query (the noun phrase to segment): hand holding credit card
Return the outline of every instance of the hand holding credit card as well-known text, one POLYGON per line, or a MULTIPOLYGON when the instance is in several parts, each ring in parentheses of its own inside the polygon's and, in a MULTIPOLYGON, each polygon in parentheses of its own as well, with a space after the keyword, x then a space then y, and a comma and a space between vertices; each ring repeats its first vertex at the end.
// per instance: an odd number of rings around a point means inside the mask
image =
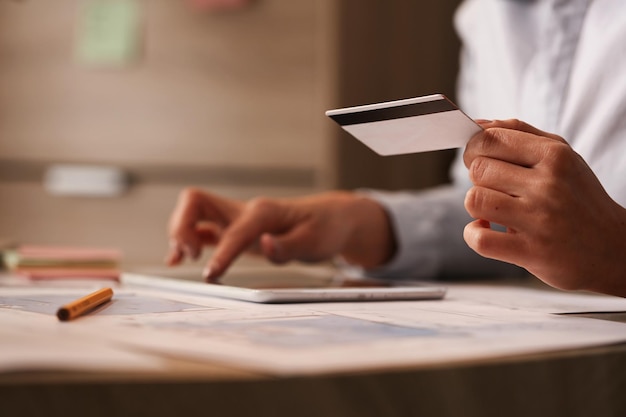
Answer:
POLYGON ((326 111, 326 115, 331 118, 350 134, 377 153, 384 156, 414 153, 463 147, 471 137, 483 129, 464 113, 444 95, 435 94, 427 96, 326 111))

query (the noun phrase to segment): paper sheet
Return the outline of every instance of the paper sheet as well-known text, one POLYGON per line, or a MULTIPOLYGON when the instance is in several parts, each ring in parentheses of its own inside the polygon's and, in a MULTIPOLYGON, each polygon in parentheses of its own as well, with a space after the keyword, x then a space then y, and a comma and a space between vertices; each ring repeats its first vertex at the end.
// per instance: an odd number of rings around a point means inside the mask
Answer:
MULTIPOLYGON (((626 300, 613 297, 484 285, 451 285, 446 299, 439 301, 324 303, 268 305, 140 288, 115 288, 115 302, 107 309, 71 323, 66 327, 78 344, 89 340, 101 347, 116 348, 93 353, 105 363, 125 365, 124 356, 139 348, 148 352, 224 364, 275 375, 289 375, 424 366, 495 358, 626 342, 626 324, 554 314, 581 311, 626 311, 626 300)), ((18 335, 16 344, 2 347, 0 357, 15 357, 20 345, 51 343, 54 351, 65 351, 65 334, 50 315, 51 306, 78 290, 57 288, 16 288, 0 289, 0 325, 3 330, 2 340, 16 332, 15 328, 3 326, 18 316, 33 329, 32 338, 18 335)), ((26 353, 21 358, 22 367, 49 366, 56 361, 56 366, 80 368, 89 364, 89 360, 73 362, 58 355, 46 362, 26 353)), ((7 369, 6 360, 0 359, 0 369, 7 369)))
MULTIPOLYGON (((320 304, 281 306, 257 306, 253 308, 190 312, 183 315, 166 315, 150 318, 136 317, 143 334, 123 335, 126 342, 148 348, 198 359, 222 361, 273 374, 298 374, 430 365, 592 346, 626 341, 626 324, 564 316, 479 302, 464 297, 464 288, 453 290, 451 299, 440 301, 320 304)), ((558 294, 552 294, 558 302, 558 294)))
POLYGON ((162 360, 157 356, 140 353, 102 337, 89 337, 83 332, 72 328, 65 323, 59 323, 56 317, 47 315, 25 314, 21 312, 3 309, 0 313, 0 372, 55 370, 98 371, 159 371, 165 368, 162 360))

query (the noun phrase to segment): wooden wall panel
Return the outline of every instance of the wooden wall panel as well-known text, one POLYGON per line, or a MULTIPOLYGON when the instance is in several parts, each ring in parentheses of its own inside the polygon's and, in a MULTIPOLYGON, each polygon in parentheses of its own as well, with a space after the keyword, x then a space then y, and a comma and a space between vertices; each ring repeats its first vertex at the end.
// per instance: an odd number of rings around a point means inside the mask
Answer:
POLYGON ((316 94, 316 5, 314 0, 285 1, 264 0, 247 10, 217 15, 193 13, 181 0, 141 0, 144 30, 144 52, 137 64, 126 68, 91 70, 77 63, 73 53, 81 4, 79 0, 32 1, 0 4, 0 112, 2 116, 0 156, 20 159, 141 162, 147 163, 318 167, 323 161, 320 126, 324 116, 316 94))

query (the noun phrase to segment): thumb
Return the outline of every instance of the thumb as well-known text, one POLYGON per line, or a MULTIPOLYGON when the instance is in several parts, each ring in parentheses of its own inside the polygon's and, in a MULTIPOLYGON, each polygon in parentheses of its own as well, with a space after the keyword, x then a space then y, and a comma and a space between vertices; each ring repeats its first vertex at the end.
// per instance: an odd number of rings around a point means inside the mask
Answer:
POLYGON ((318 261, 324 259, 324 254, 315 248, 315 242, 308 228, 304 226, 296 227, 281 235, 275 235, 267 233, 261 236, 260 243, 261 251, 266 258, 275 263, 282 264, 294 260, 298 260, 308 262, 318 261))

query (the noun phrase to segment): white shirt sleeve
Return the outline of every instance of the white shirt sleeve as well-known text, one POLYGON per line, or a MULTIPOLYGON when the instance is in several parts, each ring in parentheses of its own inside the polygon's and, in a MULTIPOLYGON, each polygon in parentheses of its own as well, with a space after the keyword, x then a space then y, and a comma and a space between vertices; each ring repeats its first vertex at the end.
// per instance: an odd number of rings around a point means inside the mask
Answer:
POLYGON ((464 241, 462 237, 464 226, 472 220, 464 208, 463 203, 466 189, 462 186, 444 185, 427 191, 407 192, 386 192, 365 190, 364 193, 381 204, 386 210, 391 221, 397 244, 397 252, 388 264, 378 269, 366 271, 369 276, 403 279, 435 279, 449 277, 463 277, 518 276, 526 273, 523 269, 509 264, 484 258, 470 249, 464 241))

